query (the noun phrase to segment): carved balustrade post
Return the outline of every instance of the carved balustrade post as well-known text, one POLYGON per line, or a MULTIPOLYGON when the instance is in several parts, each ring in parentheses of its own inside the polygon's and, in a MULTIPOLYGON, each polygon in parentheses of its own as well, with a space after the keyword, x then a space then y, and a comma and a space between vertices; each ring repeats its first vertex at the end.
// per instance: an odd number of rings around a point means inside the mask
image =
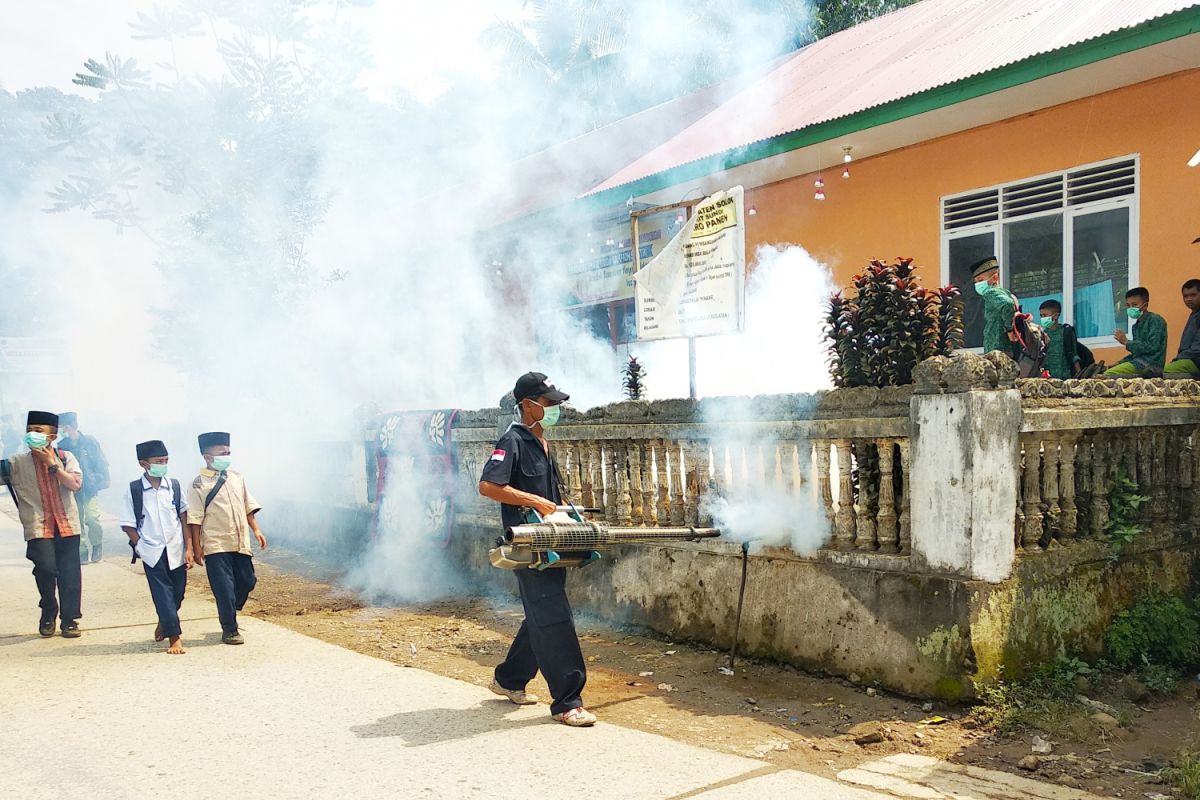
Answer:
POLYGON ((816 450, 818 493, 826 518, 832 529, 835 513, 832 494, 830 448, 831 444, 828 440, 818 439, 815 443, 816 450))
POLYGON ((1091 532, 1094 537, 1102 537, 1105 533, 1108 522, 1108 503, 1107 499, 1109 466, 1108 459, 1109 448, 1105 435, 1096 435, 1093 440, 1091 455, 1092 478, 1091 491, 1091 532))
POLYGON ((673 488, 671 510, 671 526, 684 526, 686 519, 685 494, 686 472, 688 465, 683 462, 683 443, 676 441, 670 443, 671 455, 671 468, 673 488))
POLYGON ((1084 536, 1090 533, 1092 485, 1092 451, 1094 438, 1094 434, 1083 434, 1078 441, 1076 452, 1076 503, 1078 519, 1077 528, 1077 536, 1084 536))
POLYGON ((880 468, 880 483, 878 499, 878 511, 876 527, 880 551, 890 553, 898 552, 898 538, 896 503, 894 488, 894 464, 895 442, 889 439, 881 439, 876 442, 880 468))
POLYGON ((631 439, 626 446, 628 457, 627 470, 629 478, 629 486, 631 517, 631 524, 642 525, 642 496, 641 449, 637 441, 631 439))
POLYGON ((613 448, 615 481, 617 500, 617 524, 621 526, 629 526, 632 522, 631 516, 632 508, 629 480, 629 470, 628 443, 624 441, 614 442, 613 448))
POLYGON ((1061 495, 1059 528, 1060 536, 1065 540, 1074 539, 1077 534, 1078 515, 1075 498, 1076 492, 1076 481, 1075 474, 1077 433, 1064 433, 1059 438, 1059 487, 1061 495))
POLYGON ((1040 466, 1041 462, 1040 441, 1035 438, 1026 438, 1024 442, 1023 487, 1022 509, 1024 517, 1022 526, 1021 545, 1025 550, 1034 550, 1038 548, 1043 531, 1040 490, 1040 466))
POLYGON ((838 508, 835 517, 835 534, 839 549, 849 550, 854 548, 855 529, 854 492, 851 470, 851 448, 849 440, 838 439, 835 443, 838 462, 839 482, 838 508))
POLYGON ((665 527, 671 523, 670 466, 674 461, 674 457, 669 454, 670 446, 666 440, 658 439, 656 445, 656 466, 658 491, 657 525, 665 527))
POLYGON ((899 523, 899 552, 908 555, 911 551, 911 501, 909 486, 911 473, 910 466, 910 440, 906 438, 900 441, 901 469, 901 495, 899 523))
POLYGON ((1043 463, 1042 501, 1041 506, 1044 511, 1044 525, 1051 534, 1050 543, 1061 534, 1060 504, 1059 499, 1060 488, 1059 471, 1059 436, 1051 434, 1045 437, 1042 443, 1043 463))

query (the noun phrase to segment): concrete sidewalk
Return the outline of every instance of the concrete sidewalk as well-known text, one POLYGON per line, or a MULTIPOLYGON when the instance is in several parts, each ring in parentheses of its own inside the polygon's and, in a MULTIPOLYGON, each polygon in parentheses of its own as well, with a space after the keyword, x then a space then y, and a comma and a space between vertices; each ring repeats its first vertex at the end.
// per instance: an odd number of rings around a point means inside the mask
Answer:
POLYGON ((877 799, 882 795, 756 761, 683 745, 666 738, 602 723, 590 730, 572 730, 551 721, 545 705, 520 709, 474 685, 403 668, 251 618, 244 619, 246 646, 222 646, 213 605, 188 598, 183 609, 186 656, 168 656, 152 641, 153 611, 141 566, 131 567, 117 558, 84 569, 84 636, 77 640, 38 637, 36 593, 18 528, 6 514, 0 516, 0 798, 194 798, 221 796, 260 798, 558 798, 578 791, 581 797, 727 800, 784 798, 877 799))

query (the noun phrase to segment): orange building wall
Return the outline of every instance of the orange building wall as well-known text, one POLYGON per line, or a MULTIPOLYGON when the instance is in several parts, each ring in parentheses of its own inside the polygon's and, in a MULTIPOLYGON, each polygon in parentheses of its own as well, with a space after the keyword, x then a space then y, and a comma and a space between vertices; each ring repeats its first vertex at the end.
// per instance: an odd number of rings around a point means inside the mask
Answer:
MULTIPOLYGON (((758 212, 747 219, 747 254, 761 244, 797 243, 832 268, 835 283, 845 287, 872 257, 912 256, 920 267, 924 285, 940 284, 940 197, 1130 154, 1140 154, 1140 283, 1152 293, 1151 307, 1166 317, 1169 327, 1168 359, 1174 355, 1188 313, 1179 296, 1181 282, 1200 275, 1200 246, 1190 243, 1200 235, 1200 168, 1188 168, 1187 162, 1200 146, 1200 70, 1191 70, 854 162, 850 180, 842 180, 840 163, 824 173, 827 197, 822 203, 813 199, 813 174, 749 190, 745 201, 758 212)), ((1113 349, 1096 353, 1111 363, 1125 351, 1113 349)))

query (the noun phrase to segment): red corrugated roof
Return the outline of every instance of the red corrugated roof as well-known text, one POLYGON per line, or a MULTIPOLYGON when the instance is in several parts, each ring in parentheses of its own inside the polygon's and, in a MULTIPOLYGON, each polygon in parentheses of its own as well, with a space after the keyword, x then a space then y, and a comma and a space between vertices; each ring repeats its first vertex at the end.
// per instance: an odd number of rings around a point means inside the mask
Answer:
POLYGON ((1194 0, 925 0, 807 45, 706 116, 595 186, 587 195, 617 187, 678 166, 875 107, 1120 30, 1200 4, 1194 0))

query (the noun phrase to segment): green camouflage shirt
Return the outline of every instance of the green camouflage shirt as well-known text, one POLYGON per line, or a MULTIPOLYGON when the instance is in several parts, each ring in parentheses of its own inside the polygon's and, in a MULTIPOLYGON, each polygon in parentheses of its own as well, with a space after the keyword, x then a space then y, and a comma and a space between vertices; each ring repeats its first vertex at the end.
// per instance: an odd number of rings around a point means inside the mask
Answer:
POLYGON ((1166 363, 1167 325, 1165 320, 1162 316, 1146 310, 1133 326, 1132 333, 1126 345, 1129 355, 1117 363, 1132 362, 1141 369, 1153 366, 1162 369, 1166 363))
POLYGON ((1073 366, 1079 359, 1073 347, 1070 353, 1066 352, 1065 327, 1061 324, 1056 324, 1052 327, 1043 328, 1049 337, 1049 342, 1044 365, 1052 378, 1068 380, 1073 374, 1073 366))
POLYGON ((996 286, 988 289, 982 296, 984 307, 983 353, 1000 350, 1008 354, 1013 353, 1013 345, 1006 335, 1011 331, 1013 318, 1018 306, 1015 296, 1002 287, 996 286))

